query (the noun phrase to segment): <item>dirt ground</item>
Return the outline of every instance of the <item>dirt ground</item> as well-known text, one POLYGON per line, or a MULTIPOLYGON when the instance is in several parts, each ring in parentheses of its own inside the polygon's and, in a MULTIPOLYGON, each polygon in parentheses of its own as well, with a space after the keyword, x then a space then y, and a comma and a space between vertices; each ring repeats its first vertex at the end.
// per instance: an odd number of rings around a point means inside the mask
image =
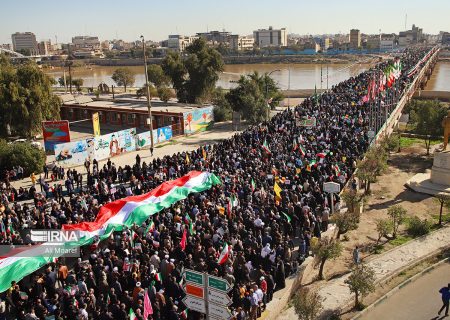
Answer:
MULTIPOLYGON (((350 271, 352 263, 352 252, 357 244, 361 249, 361 256, 362 260, 370 258, 374 255, 372 248, 376 242, 378 235, 376 229, 376 220, 388 218, 387 213, 387 209, 393 205, 402 205, 407 211, 408 216, 417 216, 422 219, 426 218, 434 223, 438 222, 432 219, 432 214, 438 214, 440 206, 437 200, 428 195, 417 193, 409 189, 405 185, 406 181, 417 173, 425 172, 426 170, 431 168, 433 159, 431 155, 426 157, 426 148, 420 144, 415 144, 408 148, 404 148, 400 153, 392 153, 388 161, 388 167, 386 171, 383 175, 379 176, 376 183, 371 184, 371 195, 367 197, 358 228, 341 236, 341 242, 344 249, 341 256, 335 260, 326 262, 324 270, 324 276, 328 280, 338 277, 350 271)), ((318 281, 312 282, 313 278, 304 280, 310 284, 316 288, 323 285, 324 281, 318 281)), ((386 251, 395 246, 383 239, 379 243, 384 244, 383 251, 386 251)), ((401 225, 399 236, 405 235, 405 225, 401 225)), ((312 277, 318 276, 315 273, 312 277)))

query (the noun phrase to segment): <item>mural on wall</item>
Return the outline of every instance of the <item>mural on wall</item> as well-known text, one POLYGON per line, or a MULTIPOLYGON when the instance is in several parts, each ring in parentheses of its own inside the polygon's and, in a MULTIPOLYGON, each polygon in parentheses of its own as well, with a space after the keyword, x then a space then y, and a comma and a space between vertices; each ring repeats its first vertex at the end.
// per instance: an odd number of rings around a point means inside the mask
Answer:
POLYGON ((48 153, 54 152, 54 146, 58 144, 63 143, 70 142, 70 135, 69 122, 66 120, 62 121, 42 121, 43 134, 45 151, 48 153))
POLYGON ((82 141, 73 142, 58 144, 54 146, 55 158, 58 164, 71 165, 78 165, 83 164, 85 160, 89 157, 87 140, 80 140, 82 141))
MULTIPOLYGON (((167 127, 158 128, 153 130, 153 141, 154 145, 170 140, 172 137, 172 130, 171 126, 167 126, 167 127)), ((147 131, 136 135, 136 148, 139 149, 143 148, 150 145, 150 131, 147 131)))
POLYGON ((113 157, 121 154, 125 152, 128 152, 136 150, 135 140, 136 130, 135 128, 131 128, 108 134, 99 136, 95 138, 95 157, 97 160, 101 160, 113 157))
POLYGON ((184 134, 191 134, 196 132, 203 131, 207 130, 212 124, 214 120, 213 117, 213 106, 203 108, 195 109, 191 111, 183 113, 184 123, 184 134))

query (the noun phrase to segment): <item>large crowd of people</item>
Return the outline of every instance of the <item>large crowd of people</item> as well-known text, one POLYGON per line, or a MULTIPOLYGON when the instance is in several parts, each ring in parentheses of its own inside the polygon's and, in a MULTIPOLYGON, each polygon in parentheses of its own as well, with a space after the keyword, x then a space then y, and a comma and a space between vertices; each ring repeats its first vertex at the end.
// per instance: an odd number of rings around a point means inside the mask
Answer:
MULTIPOLYGON (((321 190, 324 182, 335 181, 343 187, 354 171, 357 163, 369 146, 368 127, 369 106, 362 102, 373 73, 368 70, 337 85, 318 97, 311 97, 296 107, 277 114, 268 122, 250 127, 243 132, 214 145, 207 145, 187 154, 183 152, 142 163, 138 154, 135 164, 118 167, 110 160, 101 167, 97 161, 86 161, 83 171, 51 169, 40 178, 35 178, 32 188, 15 190, 10 181, 9 173, 5 173, 1 185, 1 244, 29 244, 30 240, 21 238, 17 231, 26 228, 45 228, 60 229, 62 225, 94 220, 101 205, 128 196, 146 193, 165 181, 180 177, 193 170, 214 172, 223 183, 201 193, 195 193, 154 215, 144 224, 115 234, 108 240, 82 248, 82 255, 79 259, 61 258, 30 275, 1 294, 0 319, 129 319, 130 309, 138 319, 144 319, 144 293, 147 289, 153 311, 148 319, 201 319, 201 314, 185 309, 182 272, 188 268, 225 278, 234 286, 230 294, 233 303, 230 307, 236 319, 256 319, 277 290, 284 288, 286 276, 292 275, 308 254, 311 240, 327 230, 331 203, 330 198, 321 190), (296 118, 315 117, 317 125, 310 127, 296 126, 296 118), (228 260, 219 265, 218 258, 225 242, 230 248, 228 260), (183 231, 192 222, 185 249, 180 244, 183 231), (274 190, 275 182, 281 189, 279 198, 274 190)), ((425 55, 428 49, 415 47, 400 55, 404 70, 408 70, 425 55)), ((395 88, 399 97, 411 80, 404 71, 395 88)), ((339 196, 335 195, 334 204, 339 205, 339 196)))

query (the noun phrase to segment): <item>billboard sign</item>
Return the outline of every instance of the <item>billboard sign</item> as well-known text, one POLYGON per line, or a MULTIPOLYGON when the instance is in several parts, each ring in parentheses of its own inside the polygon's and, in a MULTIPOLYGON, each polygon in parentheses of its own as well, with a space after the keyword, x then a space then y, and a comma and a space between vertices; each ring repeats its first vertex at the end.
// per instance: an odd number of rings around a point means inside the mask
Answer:
POLYGON ((192 134, 196 132, 203 131, 207 130, 212 124, 214 120, 213 117, 213 107, 212 106, 208 107, 196 109, 191 111, 183 113, 184 127, 184 134, 192 134))
POLYGON ((44 143, 45 149, 47 153, 52 153, 54 150, 54 146, 58 144, 63 143, 70 142, 70 134, 69 123, 66 119, 62 121, 43 121, 42 123, 44 143))

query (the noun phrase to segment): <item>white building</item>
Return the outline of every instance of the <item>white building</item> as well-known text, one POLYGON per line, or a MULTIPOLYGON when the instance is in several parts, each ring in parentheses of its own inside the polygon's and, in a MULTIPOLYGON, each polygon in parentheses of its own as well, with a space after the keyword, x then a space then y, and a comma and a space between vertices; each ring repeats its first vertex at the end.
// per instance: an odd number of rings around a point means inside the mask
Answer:
POLYGON ((278 46, 280 47, 287 46, 287 33, 286 28, 274 29, 270 25, 269 29, 260 29, 253 32, 253 36, 255 44, 261 48, 265 47, 274 46, 278 46))
POLYGON ((23 33, 17 32, 13 34, 12 33, 11 39, 12 38, 13 49, 17 52, 22 50, 29 51, 31 55, 35 55, 39 54, 38 45, 37 43, 35 34, 31 32, 25 32, 23 33))
POLYGON ((381 37, 380 46, 380 50, 392 50, 394 49, 395 39, 395 35, 391 34, 382 34, 381 37))
POLYGON ((254 47, 254 42, 255 44, 254 38, 250 37, 235 35, 231 35, 230 38, 230 48, 235 51, 241 51, 252 50, 254 47))
POLYGON ((100 50, 101 48, 100 42, 98 38, 99 37, 89 36, 77 36, 72 38, 72 45, 75 49, 82 50, 100 50))
POLYGON ((196 39, 199 37, 186 36, 180 35, 169 35, 167 42, 167 47, 172 50, 178 51, 179 52, 183 52, 186 48, 188 46, 196 39))

